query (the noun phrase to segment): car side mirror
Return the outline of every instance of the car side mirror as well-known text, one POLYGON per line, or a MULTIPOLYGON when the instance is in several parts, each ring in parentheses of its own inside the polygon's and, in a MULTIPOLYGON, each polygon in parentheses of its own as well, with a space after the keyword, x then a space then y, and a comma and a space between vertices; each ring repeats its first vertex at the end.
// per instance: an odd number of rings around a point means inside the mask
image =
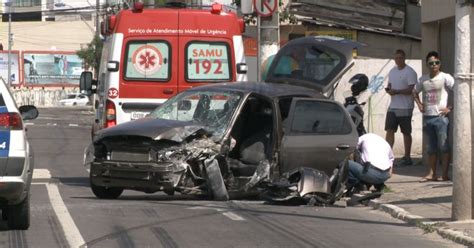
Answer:
POLYGON ((191 108, 191 101, 189 100, 183 100, 178 103, 178 110, 183 111, 189 111, 191 108))
POLYGON ((247 64, 245 63, 239 63, 235 66, 237 66, 237 74, 246 74, 248 70, 247 64))
POLYGON ((19 107, 19 111, 24 121, 25 120, 32 120, 37 118, 39 114, 39 112, 37 108, 35 106, 31 105, 24 105, 19 107))
POLYGON ((92 72, 88 71, 84 71, 81 73, 80 80, 80 91, 87 95, 88 96, 92 95, 97 90, 93 89, 93 85, 97 85, 97 81, 92 79, 92 72))

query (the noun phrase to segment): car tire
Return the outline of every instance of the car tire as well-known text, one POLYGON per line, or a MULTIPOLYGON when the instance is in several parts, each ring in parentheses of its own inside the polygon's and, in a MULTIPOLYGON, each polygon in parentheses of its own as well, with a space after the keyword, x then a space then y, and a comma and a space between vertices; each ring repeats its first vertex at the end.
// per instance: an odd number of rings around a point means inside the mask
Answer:
POLYGON ((204 162, 206 172, 209 189, 213 200, 222 201, 228 201, 229 199, 229 195, 224 182, 219 165, 217 159, 213 158, 209 159, 206 159, 204 162))
MULTIPOLYGON (((29 228, 30 224, 30 205, 29 196, 27 196, 22 202, 16 205, 14 205, 8 206, 7 218, 7 222, 8 226, 10 229, 19 230, 26 230, 29 228)), ((3 218, 3 213, 2 216, 3 218)))
POLYGON ((90 181, 90 186, 92 191, 97 198, 102 199, 116 199, 122 194, 123 190, 122 188, 110 187, 109 188, 101 186, 96 185, 91 182, 90 181))

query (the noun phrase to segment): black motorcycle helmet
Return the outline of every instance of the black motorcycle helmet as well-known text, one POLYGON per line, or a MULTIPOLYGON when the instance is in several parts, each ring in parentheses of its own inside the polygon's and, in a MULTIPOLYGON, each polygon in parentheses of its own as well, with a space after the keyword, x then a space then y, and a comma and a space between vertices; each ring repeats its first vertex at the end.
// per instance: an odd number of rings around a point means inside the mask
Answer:
POLYGON ((359 94, 367 89, 369 80, 368 81, 368 77, 364 74, 360 73, 355 75, 349 80, 350 85, 351 84, 352 84, 351 89, 353 97, 354 96, 358 96, 359 94))

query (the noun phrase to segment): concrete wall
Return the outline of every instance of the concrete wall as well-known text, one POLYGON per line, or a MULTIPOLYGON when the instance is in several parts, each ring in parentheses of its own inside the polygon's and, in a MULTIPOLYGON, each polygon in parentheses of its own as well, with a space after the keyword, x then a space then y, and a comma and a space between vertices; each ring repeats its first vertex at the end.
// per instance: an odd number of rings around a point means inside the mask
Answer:
POLYGON ((382 34, 359 31, 357 33, 357 41, 358 41, 366 45, 358 50, 358 55, 361 56, 373 58, 379 58, 383 59, 392 57, 396 49, 403 49, 406 53, 406 57, 409 59, 420 59, 422 55, 420 54, 421 48, 421 41, 409 38, 397 36, 382 34))
MULTIPOLYGON (((421 41, 416 39, 380 33, 361 31, 356 31, 357 41, 367 45, 359 50, 357 55, 361 56, 375 58, 391 58, 395 50, 400 48, 405 50, 407 54, 407 58, 414 59, 419 59, 421 55, 420 51, 421 49, 421 41)), ((307 31, 322 31, 329 30, 333 31, 338 29, 321 26, 311 25, 306 26, 300 25, 286 25, 280 27, 280 33, 281 41, 284 42, 288 41, 290 34, 304 36, 307 31)), ((342 31, 348 31, 345 29, 339 29, 342 31)))
POLYGON ((422 1, 421 16, 421 22, 424 23, 431 22, 443 19, 454 16, 455 14, 455 6, 456 0, 430 0, 428 1, 422 1))
MULTIPOLYGON (((70 93, 79 92, 79 88, 25 88, 27 87, 22 88, 12 87, 10 91, 18 106, 25 105, 33 105, 39 107, 54 107, 59 106, 59 100, 63 99, 70 93)), ((5 83, 4 79, 0 77, 0 83, 5 83)))
MULTIPOLYGON (((367 102, 364 107, 365 117, 365 126, 368 131, 379 135, 385 138, 385 133, 384 128, 386 111, 390 102, 390 96, 386 93, 384 89, 387 84, 388 72, 396 65, 392 59, 356 59, 355 65, 343 76, 335 92, 335 100, 343 103, 345 96, 350 95, 350 85, 347 83, 352 76, 358 73, 365 73, 368 77, 370 81, 368 90, 359 97, 359 102, 367 102)), ((412 134, 413 139, 412 154, 417 156, 422 154, 422 115, 416 107, 413 113, 412 125, 413 129, 412 134)), ((403 141, 403 137, 399 129, 395 136, 395 141, 393 149, 396 156, 403 156, 404 150, 403 141)), ((407 60, 407 64, 411 66, 417 73, 421 77, 422 60, 407 60)))
MULTIPOLYGON (((455 17, 450 17, 444 19, 422 24, 422 37, 421 52, 422 50, 421 58, 425 61, 425 57, 428 52, 434 50, 439 52, 442 62, 442 71, 447 72, 453 75, 454 73, 454 58, 455 23, 455 17)), ((426 73, 428 69, 426 66, 423 70, 426 73)))
POLYGON ((59 106, 59 100, 64 99, 68 93, 79 92, 79 89, 70 88, 64 89, 48 89, 36 88, 32 89, 23 88, 19 89, 11 89, 11 93, 16 100, 18 106, 25 105, 34 105, 38 107, 55 107, 59 106))

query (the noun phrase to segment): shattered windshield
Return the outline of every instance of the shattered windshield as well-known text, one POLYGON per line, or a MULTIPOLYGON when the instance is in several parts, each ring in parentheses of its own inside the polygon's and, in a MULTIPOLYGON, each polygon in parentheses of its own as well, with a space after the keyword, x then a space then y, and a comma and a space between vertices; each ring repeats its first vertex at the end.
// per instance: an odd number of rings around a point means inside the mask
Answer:
POLYGON ((236 92, 196 91, 186 91, 170 99, 147 116, 151 118, 173 120, 188 122, 192 122, 196 124, 205 126, 206 131, 210 132, 215 136, 221 136, 225 132, 234 113, 241 99, 241 94, 236 92))

